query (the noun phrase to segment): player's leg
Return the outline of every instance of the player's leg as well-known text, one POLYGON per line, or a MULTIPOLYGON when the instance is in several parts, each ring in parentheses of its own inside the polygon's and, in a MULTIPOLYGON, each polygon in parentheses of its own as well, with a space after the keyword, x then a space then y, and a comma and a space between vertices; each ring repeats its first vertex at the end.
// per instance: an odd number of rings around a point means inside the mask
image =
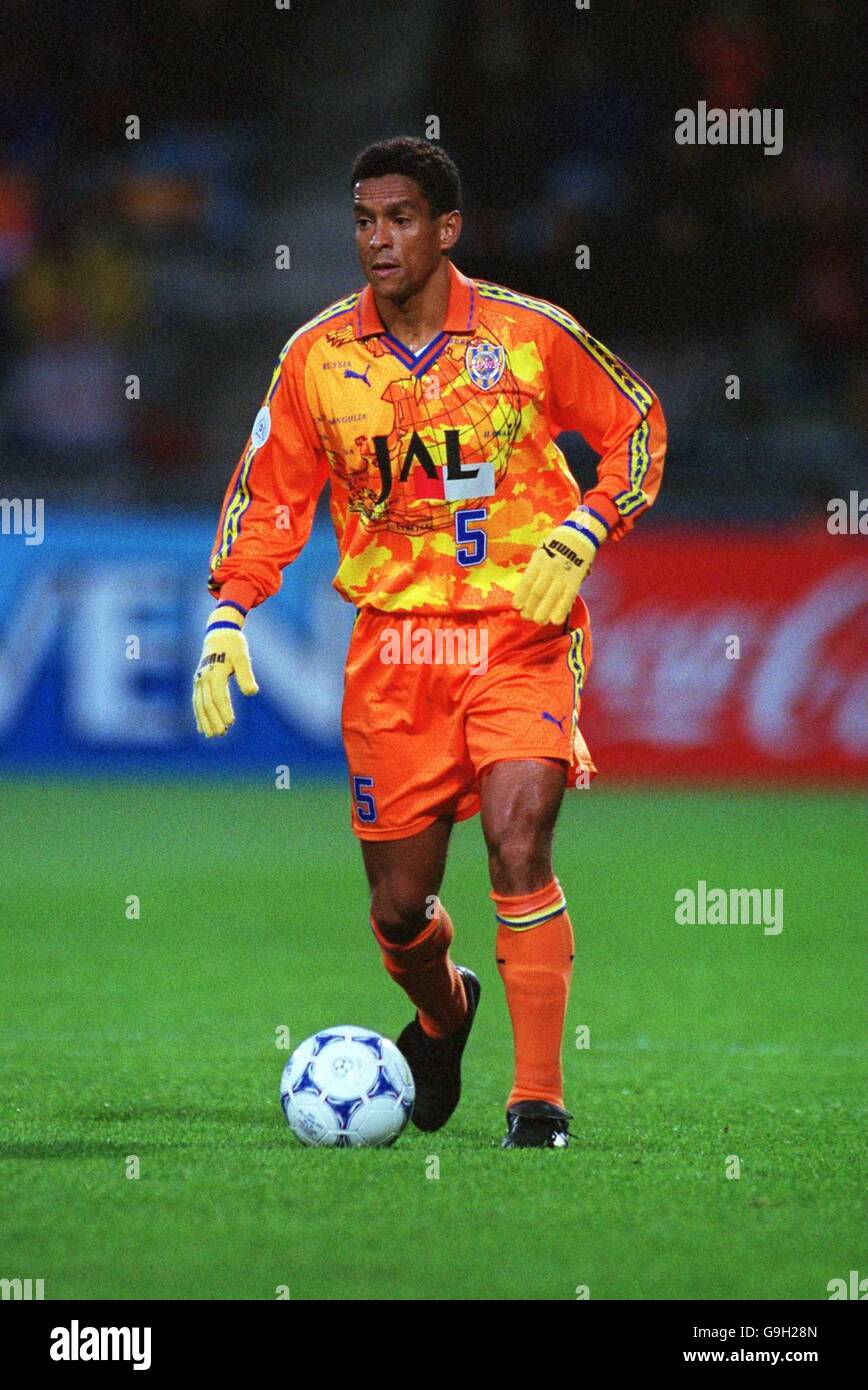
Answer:
POLYGON ((463 985, 449 954, 453 933, 452 923, 438 896, 444 872, 452 819, 442 816, 421 832, 404 839, 360 842, 371 895, 371 924, 389 975, 403 988, 417 1008, 421 1026, 433 1038, 454 1031, 464 1020, 466 1006, 463 985))
MULTIPOLYGON (((371 920, 386 969, 417 1007, 414 1016, 397 1041, 413 1072, 417 1088, 413 1122, 423 1129, 438 1129, 450 1116, 459 1100, 461 1056, 474 1016, 480 990, 475 975, 450 960, 453 925, 438 897, 452 823, 478 809, 474 769, 466 749, 463 720, 456 716, 451 672, 445 665, 385 661, 384 637, 393 631, 396 616, 363 608, 354 627, 347 659, 342 725, 352 792, 351 825, 361 844, 371 891, 371 920)), ((415 620, 424 629, 435 629, 441 620, 429 615, 415 620)))
POLYGON ((452 817, 440 817, 422 832, 400 840, 362 841, 363 856, 371 893, 371 925, 381 949, 386 970, 416 1006, 416 1015, 396 1041, 412 1070, 417 1090, 413 1122, 423 1130, 438 1130, 453 1113, 461 1094, 461 1059, 475 1014, 480 986, 472 972, 451 962, 450 949, 454 934, 451 918, 437 896, 443 877, 452 817))
POLYGON ((494 894, 510 896, 533 894, 546 886, 552 879, 552 848, 555 825, 565 789, 564 765, 555 758, 534 758, 497 761, 486 766, 481 778, 481 818, 488 854, 490 880, 494 894))
POLYGON ((591 654, 586 612, 576 608, 574 628, 537 627, 514 612, 487 615, 489 669, 468 685, 465 724, 469 751, 477 772, 497 923, 496 958, 506 994, 514 1034, 515 1075, 507 1106, 509 1127, 506 1146, 566 1147, 569 1116, 564 1108, 561 1057, 562 1037, 572 969, 573 936, 563 894, 552 868, 552 837, 565 786, 575 784, 575 772, 594 771, 578 728, 581 692, 591 654))
POLYGON ((507 1103, 509 1129, 507 1147, 561 1147, 567 1144, 569 1116, 564 1107, 561 1049, 574 952, 573 933, 563 893, 552 869, 552 845, 554 829, 565 786, 563 762, 525 759, 495 762, 486 769, 481 781, 482 815, 497 922, 496 959, 505 990, 513 1031, 515 1064, 514 1081, 507 1103))
POLYGON ((403 838, 360 841, 371 897, 371 912, 379 924, 383 935, 391 942, 402 944, 414 938, 423 926, 432 919, 431 906, 439 892, 445 870, 448 845, 453 822, 452 817, 440 816, 421 832, 403 838))

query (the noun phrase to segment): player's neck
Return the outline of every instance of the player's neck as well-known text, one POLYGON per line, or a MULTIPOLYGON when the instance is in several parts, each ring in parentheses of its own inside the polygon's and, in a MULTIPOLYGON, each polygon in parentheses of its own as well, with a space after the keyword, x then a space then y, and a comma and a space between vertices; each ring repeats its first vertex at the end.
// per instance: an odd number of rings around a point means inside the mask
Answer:
POLYGON ((428 344, 442 329, 446 318, 450 288, 449 261, 444 257, 436 269, 418 292, 399 304, 392 300, 381 301, 374 295, 383 324, 390 333, 413 351, 418 352, 428 344))

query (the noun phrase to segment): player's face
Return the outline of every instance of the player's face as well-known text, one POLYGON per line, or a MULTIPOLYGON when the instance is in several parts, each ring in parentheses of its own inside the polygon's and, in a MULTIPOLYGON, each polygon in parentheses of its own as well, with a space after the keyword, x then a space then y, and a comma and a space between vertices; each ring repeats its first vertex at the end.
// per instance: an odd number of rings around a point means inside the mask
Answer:
POLYGON ((402 175, 386 175, 381 177, 360 180, 353 189, 353 202, 356 240, 362 272, 379 297, 401 302, 421 289, 440 262, 442 253, 454 244, 460 219, 458 213, 446 213, 433 218, 426 198, 414 180, 402 175))

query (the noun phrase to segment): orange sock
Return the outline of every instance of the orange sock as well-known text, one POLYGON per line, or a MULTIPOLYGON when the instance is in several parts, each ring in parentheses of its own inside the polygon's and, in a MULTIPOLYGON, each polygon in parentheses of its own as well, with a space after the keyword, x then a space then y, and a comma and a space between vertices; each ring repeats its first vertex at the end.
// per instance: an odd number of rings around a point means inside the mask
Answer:
POLYGON ((420 1027, 432 1037, 442 1037, 458 1028, 463 1021, 467 1010, 467 1000, 463 982, 449 956, 449 949, 454 936, 453 924, 443 905, 438 902, 438 914, 413 941, 406 944, 396 944, 385 940, 372 916, 371 926, 382 951, 385 967, 392 979, 399 984, 418 1009, 420 1027))
POLYGON ((564 1023, 572 970, 574 938, 564 896, 556 877, 547 886, 531 894, 510 897, 492 892, 498 924, 496 947, 497 966, 504 984, 513 1030, 515 1061, 515 1078, 507 1106, 521 1100, 545 1100, 564 1109, 561 1049, 564 1023))

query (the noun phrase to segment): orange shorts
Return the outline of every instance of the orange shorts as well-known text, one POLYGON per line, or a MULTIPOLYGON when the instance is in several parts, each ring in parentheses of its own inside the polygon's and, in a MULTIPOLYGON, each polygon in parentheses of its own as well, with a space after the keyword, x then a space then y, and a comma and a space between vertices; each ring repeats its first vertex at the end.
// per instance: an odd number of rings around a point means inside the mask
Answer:
POLYGON ((483 614, 415 615, 359 610, 347 654, 342 720, 343 738, 350 774, 353 832, 362 840, 400 839, 419 833, 441 815, 464 821, 480 809, 479 781, 484 769, 496 761, 535 758, 563 760, 568 786, 584 786, 596 771, 578 727, 580 699, 591 656, 590 630, 584 605, 578 601, 579 625, 568 629, 531 623, 512 610, 483 614))

